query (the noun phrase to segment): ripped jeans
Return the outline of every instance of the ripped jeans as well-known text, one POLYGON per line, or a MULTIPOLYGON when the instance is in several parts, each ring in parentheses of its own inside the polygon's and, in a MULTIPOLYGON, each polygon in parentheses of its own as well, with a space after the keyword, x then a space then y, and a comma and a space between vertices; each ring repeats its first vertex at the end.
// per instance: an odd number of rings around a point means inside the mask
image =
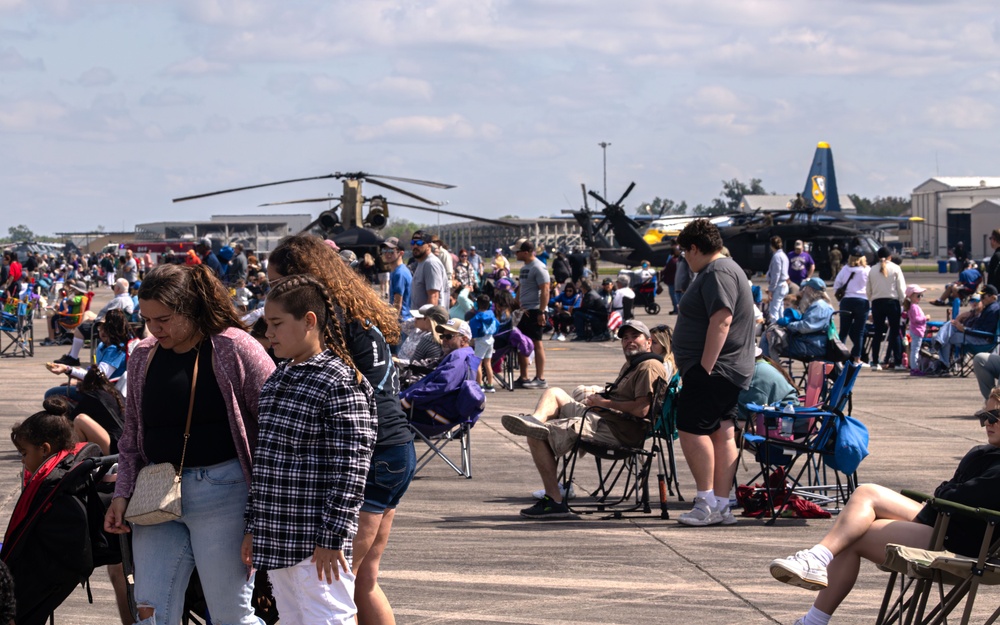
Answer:
POLYGON ((239 460, 233 460, 206 467, 184 468, 182 478, 183 513, 181 519, 156 525, 132 526, 133 553, 135 566, 135 597, 138 608, 153 607, 155 616, 139 621, 143 625, 176 625, 181 623, 185 593, 193 568, 197 567, 212 621, 216 625, 261 625, 251 606, 253 579, 247 580, 248 569, 241 561, 240 549, 244 530, 243 513, 247 498, 247 486, 239 460))

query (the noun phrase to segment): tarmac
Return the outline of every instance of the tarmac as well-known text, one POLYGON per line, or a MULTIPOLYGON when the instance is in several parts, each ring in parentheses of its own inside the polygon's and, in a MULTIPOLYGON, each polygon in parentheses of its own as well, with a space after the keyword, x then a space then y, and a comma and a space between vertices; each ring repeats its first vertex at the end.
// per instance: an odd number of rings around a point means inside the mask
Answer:
MULTIPOLYGON (((775 582, 767 571, 768 562, 814 544, 832 527, 833 519, 782 519, 771 527, 756 519, 740 517, 736 526, 691 528, 678 525, 676 517, 691 506, 694 485, 677 445, 680 485, 685 501, 669 498, 670 521, 661 519, 655 500, 652 514, 634 513, 620 520, 590 515, 563 521, 530 521, 519 518, 518 511, 531 504, 530 493, 541 486, 523 438, 508 434, 499 423, 502 413, 530 411, 541 390, 500 391, 488 397, 488 408, 472 432, 473 479, 461 478, 435 459, 414 480, 398 511, 379 579, 400 624, 469 623, 663 623, 667 624, 792 623, 810 607, 814 593, 775 582)), ((973 446, 986 442, 984 432, 971 415, 983 405, 974 378, 925 378, 897 371, 873 371, 863 369, 854 391, 852 413, 870 428, 870 453, 858 471, 862 481, 929 492, 952 474, 960 458, 973 446)), ((37 348, 34 359, 0 359, 0 431, 39 410, 43 390, 61 381, 42 366, 67 351, 64 347, 37 348)), ((619 343, 546 342, 547 382, 564 388, 613 380, 623 361, 619 343)), ((57 624, 111 624, 119 621, 106 573, 96 570, 91 579, 95 603, 88 604, 86 591, 79 588, 55 613, 57 624)), ((837 612, 834 623, 874 622, 888 576, 865 562, 856 587, 837 612)), ((19 456, 12 445, 0 446, 0 521, 7 523, 19 493, 19 456)), ((907 280, 920 281, 935 298, 948 275, 907 273, 907 280)), ((979 594, 977 613, 996 606, 998 594, 987 587, 979 594)), ((675 323, 667 307, 654 319, 640 310, 638 317, 648 323, 675 323)), ((742 484, 758 466, 747 453, 738 472, 742 484)), ((944 309, 923 305, 933 319, 944 319, 944 309)), ((110 298, 110 290, 102 289, 94 305, 96 310, 110 298)), ((45 337, 44 321, 36 320, 36 339, 45 337)))

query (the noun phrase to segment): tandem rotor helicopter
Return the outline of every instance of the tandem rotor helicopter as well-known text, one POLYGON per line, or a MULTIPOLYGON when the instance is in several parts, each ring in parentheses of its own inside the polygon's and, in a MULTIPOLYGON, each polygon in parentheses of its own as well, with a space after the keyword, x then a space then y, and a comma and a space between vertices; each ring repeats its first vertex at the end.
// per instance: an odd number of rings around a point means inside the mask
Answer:
POLYGON ((508 227, 516 227, 509 223, 441 209, 446 203, 431 200, 389 183, 385 180, 442 189, 456 188, 452 185, 423 180, 362 172, 336 173, 266 183, 209 192, 172 199, 175 203, 243 191, 299 182, 334 179, 342 181, 342 192, 339 198, 330 197, 312 198, 266 203, 259 206, 269 206, 337 201, 336 205, 322 212, 300 232, 319 231, 326 238, 333 240, 341 249, 350 249, 360 256, 364 253, 369 253, 381 264, 381 258, 377 250, 383 239, 378 232, 388 224, 390 203, 384 195, 365 197, 362 192, 363 182, 409 197, 426 205, 418 205, 392 201, 390 205, 410 208, 508 227))
MULTIPOLYGON (((770 237, 777 235, 790 247, 792 241, 801 240, 810 243, 818 274, 825 279, 833 277, 828 255, 834 244, 845 253, 859 245, 872 264, 880 244, 869 232, 916 218, 844 215, 841 211, 831 150, 827 143, 821 142, 817 147, 804 189, 787 210, 749 213, 737 212, 708 218, 719 227, 724 242, 734 260, 747 271, 766 272, 771 258, 770 237)), ((654 266, 664 266, 672 250, 674 237, 688 223, 698 217, 680 217, 670 220, 673 230, 661 231, 654 237, 642 232, 639 222, 626 214, 622 203, 636 185, 633 181, 617 202, 610 203, 595 192, 584 189, 584 209, 571 212, 581 227, 583 240, 590 247, 597 250, 603 260, 634 267, 646 259, 654 266), (592 211, 587 204, 588 195, 604 206, 598 211, 592 211), (620 247, 613 247, 607 237, 611 231, 620 247)))

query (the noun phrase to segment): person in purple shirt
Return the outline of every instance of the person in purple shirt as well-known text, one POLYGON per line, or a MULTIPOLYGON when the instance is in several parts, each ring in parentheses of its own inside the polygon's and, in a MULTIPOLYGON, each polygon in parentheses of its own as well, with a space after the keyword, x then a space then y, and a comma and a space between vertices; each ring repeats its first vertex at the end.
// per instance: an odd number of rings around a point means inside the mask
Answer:
POLYGON ((815 270, 815 262, 809 253, 805 251, 803 241, 797 240, 794 245, 794 250, 788 254, 789 266, 788 274, 790 280, 798 286, 801 286, 802 282, 812 277, 815 270))

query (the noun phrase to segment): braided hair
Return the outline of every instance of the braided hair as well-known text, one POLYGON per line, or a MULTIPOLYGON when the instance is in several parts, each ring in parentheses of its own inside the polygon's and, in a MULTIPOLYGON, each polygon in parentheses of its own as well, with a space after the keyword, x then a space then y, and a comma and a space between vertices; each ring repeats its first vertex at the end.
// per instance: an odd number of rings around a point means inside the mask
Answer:
POLYGON ((267 298, 268 303, 280 305, 283 310, 297 320, 302 319, 308 312, 312 312, 318 320, 318 325, 322 330, 322 338, 324 345, 354 371, 357 383, 361 381, 361 374, 354 363, 346 343, 342 329, 345 323, 343 310, 333 302, 328 290, 318 278, 309 274, 298 274, 282 279, 274 285, 267 298))

